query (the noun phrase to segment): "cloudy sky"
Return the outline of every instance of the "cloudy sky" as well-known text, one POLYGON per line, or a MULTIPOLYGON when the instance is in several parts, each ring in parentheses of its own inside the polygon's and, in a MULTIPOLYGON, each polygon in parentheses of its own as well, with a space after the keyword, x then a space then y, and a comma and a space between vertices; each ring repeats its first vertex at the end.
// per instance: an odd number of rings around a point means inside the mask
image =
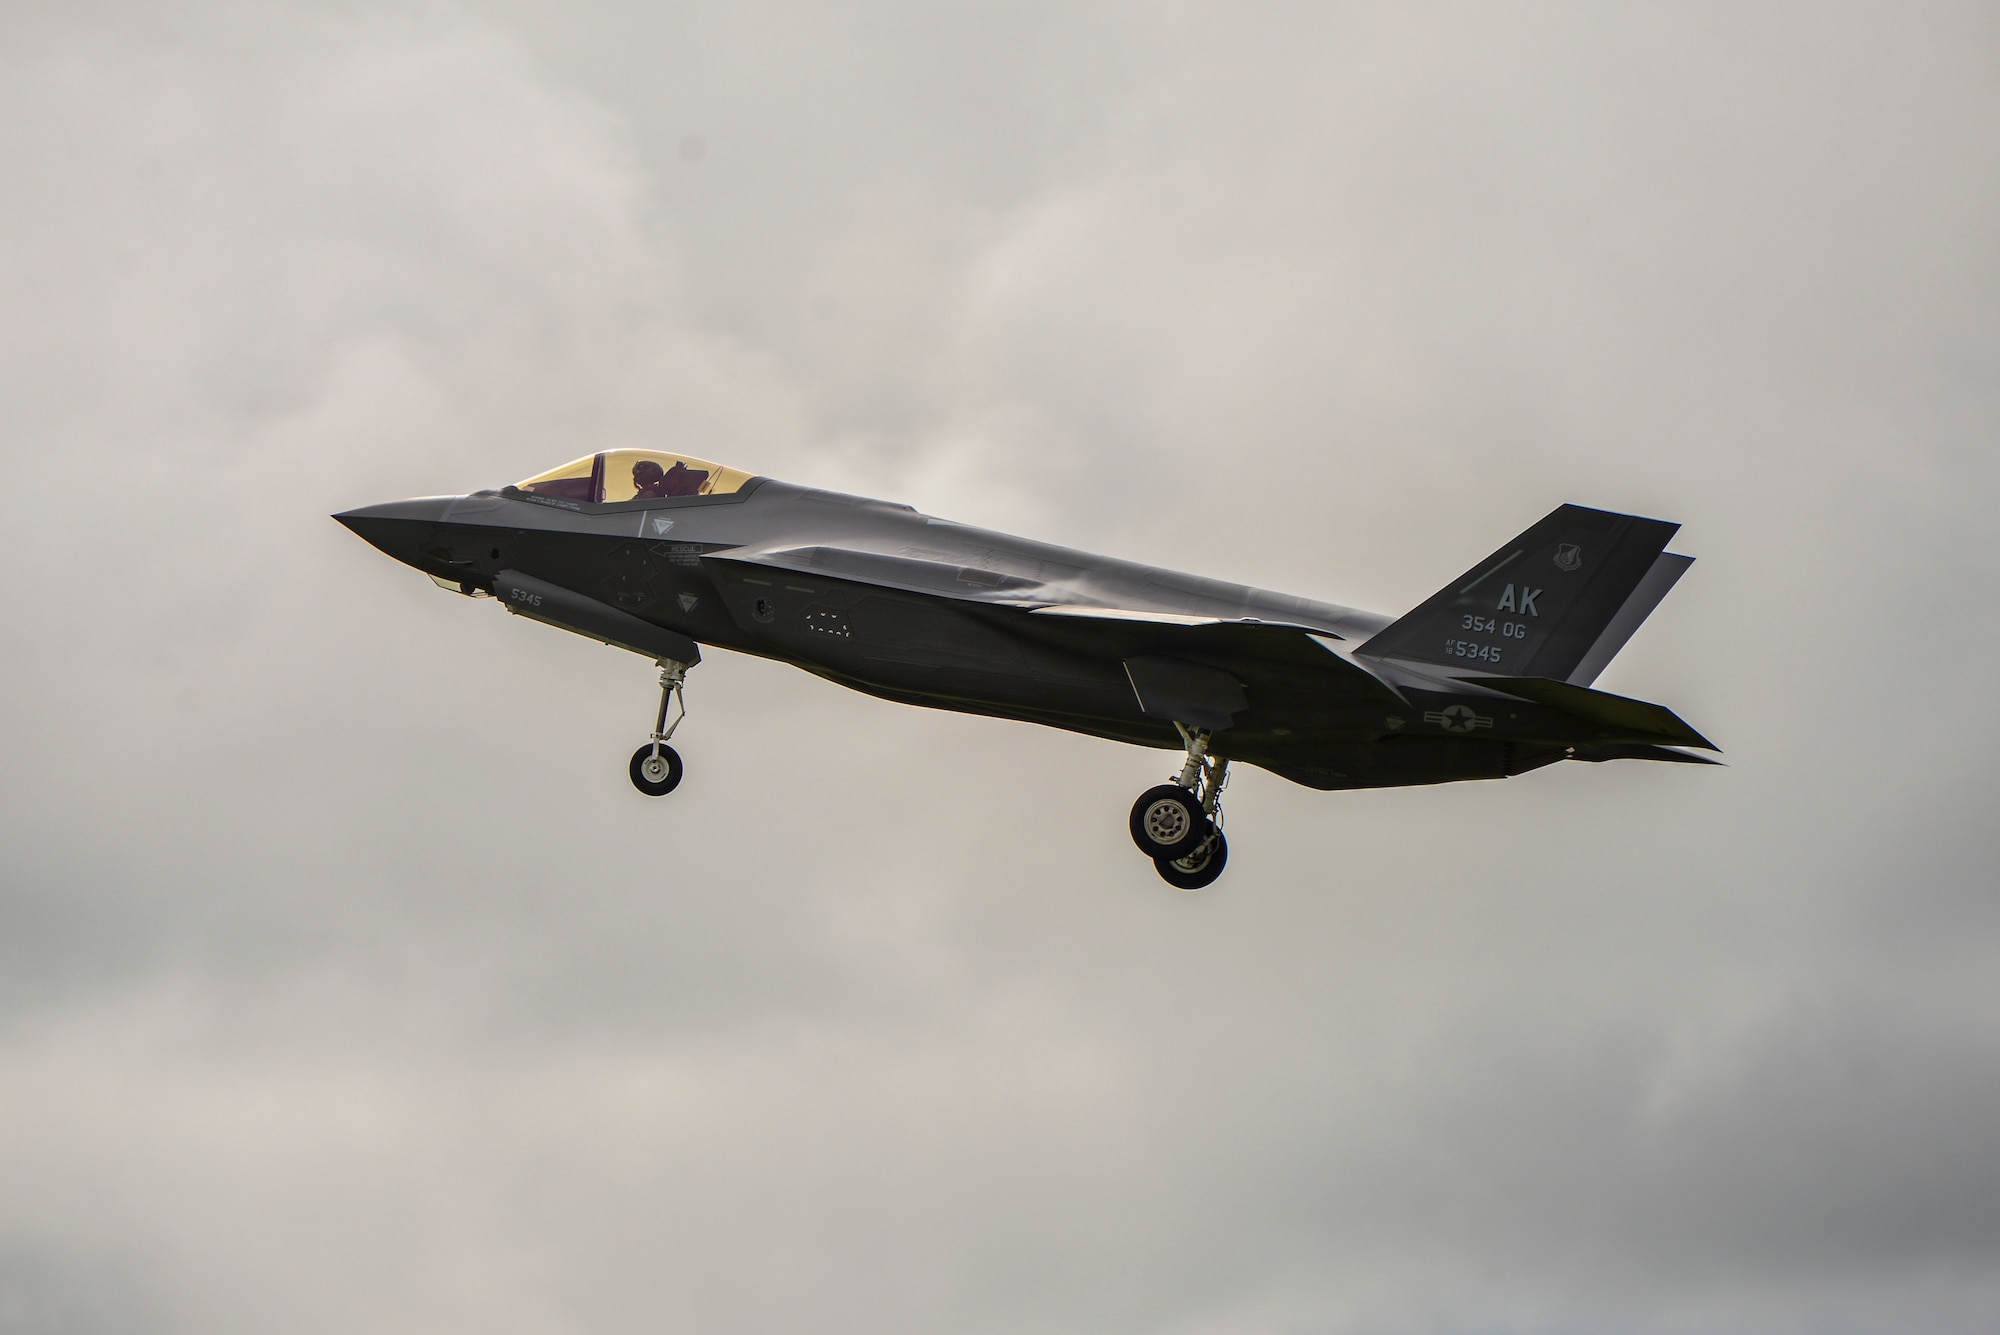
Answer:
POLYGON ((29 4, 0 5, 0 663, 0 1331, 13 1332, 1381 1332, 1975 1332, 2000 1327, 2000 900, 1994 850, 2000 646, 2000 17, 1991 5, 565 3, 29 4), (1173 758, 1027 727, 888 706, 771 664, 715 652, 692 676, 681 792, 648 802, 623 772, 656 702, 646 662, 443 594, 325 518, 367 502, 501 485, 595 448, 649 443, 1057 542, 1383 611, 1400 611, 1563 500, 1678 519, 1697 565, 1598 684, 1671 705, 1726 749, 1730 768, 1566 765, 1497 784, 1322 795, 1247 771, 1230 788, 1231 871, 1198 896, 1165 889, 1126 839, 1127 805, 1173 758))

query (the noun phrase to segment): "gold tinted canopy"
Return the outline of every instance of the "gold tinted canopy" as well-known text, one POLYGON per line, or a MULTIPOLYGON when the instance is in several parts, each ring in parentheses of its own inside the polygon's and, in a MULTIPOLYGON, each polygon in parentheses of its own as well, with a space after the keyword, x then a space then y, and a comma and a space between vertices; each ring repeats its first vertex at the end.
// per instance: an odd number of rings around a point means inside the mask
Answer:
POLYGON ((586 456, 516 484, 520 490, 550 497, 596 503, 734 494, 755 475, 686 456, 652 450, 620 449, 586 456))

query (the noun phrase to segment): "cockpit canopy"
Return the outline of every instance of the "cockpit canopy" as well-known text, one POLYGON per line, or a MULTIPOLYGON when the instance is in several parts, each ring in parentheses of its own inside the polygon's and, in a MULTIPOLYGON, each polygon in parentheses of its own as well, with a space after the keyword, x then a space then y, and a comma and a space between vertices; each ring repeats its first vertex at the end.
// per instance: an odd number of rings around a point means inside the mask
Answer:
POLYGON ((587 456, 518 483, 519 490, 553 498, 595 503, 604 503, 731 494, 741 489, 754 475, 685 456, 648 450, 620 449, 587 456))

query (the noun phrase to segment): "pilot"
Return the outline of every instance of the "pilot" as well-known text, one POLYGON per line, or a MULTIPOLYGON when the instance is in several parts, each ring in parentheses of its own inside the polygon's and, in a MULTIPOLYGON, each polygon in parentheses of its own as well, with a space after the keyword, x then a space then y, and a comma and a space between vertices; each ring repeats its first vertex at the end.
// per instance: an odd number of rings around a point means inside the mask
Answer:
POLYGON ((665 469, 655 460, 643 459, 633 465, 634 499, 666 498, 698 495, 702 486, 708 479, 708 470, 690 470, 684 461, 676 460, 671 469, 665 469))

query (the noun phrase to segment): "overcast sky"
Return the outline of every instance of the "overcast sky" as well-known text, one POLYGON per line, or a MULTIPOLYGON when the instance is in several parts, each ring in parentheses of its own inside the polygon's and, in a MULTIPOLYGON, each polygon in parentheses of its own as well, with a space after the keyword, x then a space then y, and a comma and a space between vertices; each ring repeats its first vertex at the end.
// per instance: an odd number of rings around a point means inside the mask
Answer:
POLYGON ((1994 850, 2000 647, 2000 16, 1991 5, 636 4, 31 4, 0 4, 0 721, 0 1332, 46 1333, 647 1332, 1988 1332, 2000 1326, 2000 900, 1994 850), (1680 520, 1694 568, 1598 684, 1672 706, 1726 749, 1730 768, 1568 764, 1501 783, 1325 795, 1244 771, 1229 790, 1230 873, 1196 896, 1168 890, 1128 844, 1126 808, 1174 757, 1033 728, 886 705, 782 667, 716 651, 691 676, 682 790, 649 802, 625 778, 657 699, 645 661, 446 595, 326 519, 357 504, 502 485, 594 449, 644 443, 1078 547, 1397 613, 1564 500, 1680 520))

